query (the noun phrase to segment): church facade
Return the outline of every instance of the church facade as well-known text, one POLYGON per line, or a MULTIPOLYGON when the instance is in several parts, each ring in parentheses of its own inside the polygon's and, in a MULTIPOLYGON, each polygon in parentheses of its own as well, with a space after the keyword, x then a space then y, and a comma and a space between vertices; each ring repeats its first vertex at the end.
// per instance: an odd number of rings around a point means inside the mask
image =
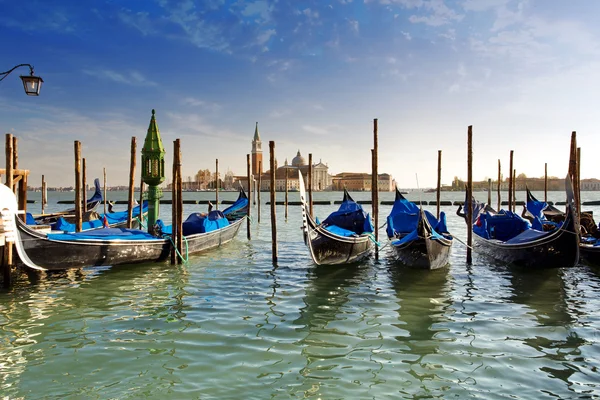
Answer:
MULTIPOLYGON (((329 175, 329 166, 320 159, 318 163, 312 163, 312 173, 310 186, 308 180, 309 163, 298 149, 296 156, 292 159, 291 165, 286 158, 284 165, 279 168, 275 158, 275 191, 285 191, 287 186, 287 191, 299 191, 299 170, 302 174, 306 190, 310 188, 315 191, 342 190, 346 188, 351 191, 360 191, 371 190, 371 175, 362 173, 342 173, 335 176, 329 175)), ((260 191, 271 191, 269 157, 266 157, 267 165, 263 162, 262 142, 258 128, 258 122, 256 122, 251 151, 251 179, 253 188, 260 186, 260 191)), ((379 191, 389 191, 394 190, 395 183, 389 174, 380 174, 378 182, 379 191)), ((238 176, 236 180, 248 191, 248 180, 246 176, 238 176)))

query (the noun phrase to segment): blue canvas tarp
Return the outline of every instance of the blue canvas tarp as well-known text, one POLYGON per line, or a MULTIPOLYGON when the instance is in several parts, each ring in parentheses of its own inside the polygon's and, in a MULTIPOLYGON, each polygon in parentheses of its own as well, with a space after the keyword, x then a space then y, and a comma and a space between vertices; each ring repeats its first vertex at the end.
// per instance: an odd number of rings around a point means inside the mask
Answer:
POLYGON ((323 225, 330 226, 336 226, 353 232, 359 235, 363 233, 369 233, 373 232, 373 227, 370 220, 369 214, 362 209, 361 205, 353 201, 349 200, 347 201, 343 201, 338 210, 332 213, 323 221, 323 225))
MULTIPOLYGON (((419 219, 420 208, 414 203, 403 198, 395 200, 392 210, 387 218, 387 223, 386 232, 389 238, 395 237, 398 234, 402 235, 416 230, 419 219)), ((423 210, 431 227, 437 232, 446 233, 448 232, 446 224, 446 216, 444 212, 440 212, 440 221, 433 214, 426 210, 423 210)))
MULTIPOLYGON (((86 230, 95 229, 103 227, 103 220, 105 214, 108 225, 114 225, 120 223, 124 223, 127 219, 127 210, 123 211, 101 214, 99 219, 82 222, 82 230, 86 230)), ((76 228, 75 224, 69 222, 60 216, 55 223, 51 224, 51 229, 56 231, 71 232, 75 232, 76 228)), ((135 206, 132 211, 132 219, 140 216, 140 206, 135 206)), ((148 211, 148 202, 144 200, 142 210, 144 214, 148 211)))
POLYGON ((513 212, 504 210, 500 213, 494 215, 486 213, 481 213, 474 225, 473 230, 477 235, 486 239, 494 239, 502 241, 508 241, 521 233, 532 228, 531 223, 513 212))
POLYGON ((66 233, 48 234, 47 237, 52 240, 82 240, 86 239, 107 240, 161 240, 142 230, 121 228, 103 228, 94 230, 75 233, 66 233))
MULTIPOLYGON (((182 223, 182 234, 185 236, 193 234, 210 232, 228 226, 229 222, 220 210, 212 210, 208 214, 200 213, 193 213, 182 223)), ((172 235, 172 225, 166 226, 160 219, 157 222, 163 235, 172 235)))

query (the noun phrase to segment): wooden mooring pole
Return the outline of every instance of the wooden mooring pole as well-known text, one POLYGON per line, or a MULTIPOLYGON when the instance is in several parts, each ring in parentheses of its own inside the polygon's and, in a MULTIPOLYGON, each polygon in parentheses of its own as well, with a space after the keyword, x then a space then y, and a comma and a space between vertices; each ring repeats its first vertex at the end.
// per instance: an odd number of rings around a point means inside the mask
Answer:
POLYGON ((107 212, 107 178, 106 169, 104 166, 103 171, 103 211, 105 215, 107 212))
POLYGON ((513 172, 513 197, 512 195, 513 202, 512 211, 515 212, 516 212, 516 188, 517 184, 516 177, 516 169, 514 169, 513 172))
POLYGON ((512 212, 512 204, 513 200, 512 196, 513 192, 513 159, 514 151, 512 150, 510 151, 509 164, 509 178, 508 199, 508 210, 512 212))
POLYGON ((571 180, 574 194, 574 201, 577 211, 578 216, 580 216, 580 209, 578 206, 580 202, 578 196, 578 189, 577 184, 578 180, 577 173, 578 169, 577 162, 577 148, 576 131, 572 131, 571 140, 569 160, 569 168, 568 173, 571 180))
POLYGON ((492 182, 491 178, 488 178, 488 193, 487 204, 491 206, 491 202, 492 182))
POLYGON ((276 218, 276 210, 275 187, 275 175, 276 171, 275 164, 275 141, 269 141, 270 157, 270 198, 271 220, 272 246, 272 260, 274 265, 277 265, 278 255, 277 235, 276 218))
POLYGON ((437 180, 436 201, 436 216, 439 220, 440 216, 441 194, 441 182, 442 160, 442 150, 438 150, 438 161, 437 180))
MULTIPOLYGON (((131 229, 133 227, 133 223, 132 218, 133 218, 134 186, 135 180, 136 158, 136 137, 131 137, 130 164, 129 183, 128 192, 128 201, 127 224, 127 228, 131 229)), ((142 216, 142 204, 140 201, 140 219, 142 216)))
POLYGON ((180 177, 181 163, 180 156, 181 158, 180 143, 179 139, 174 140, 174 154, 172 172, 172 229, 173 247, 171 253, 171 265, 179 264, 183 261, 178 257, 178 253, 181 254, 181 246, 182 238, 181 234, 182 226, 182 220, 180 206, 182 202, 181 195, 180 177))
POLYGON ((218 159, 216 159, 216 163, 215 182, 215 203, 216 201, 215 207, 218 211, 219 207, 219 163, 218 159))
MULTIPOLYGON (((372 153, 372 179, 372 209, 375 227, 374 226, 375 232, 375 240, 378 244, 379 238, 379 227, 378 208, 379 203, 378 176, 378 120, 376 117, 373 121, 373 139, 374 145, 372 153)), ((378 260, 379 258, 379 249, 377 245, 375 248, 375 259, 378 260)))
POLYGON ((580 216, 581 214, 581 177, 580 173, 581 161, 581 148, 577 146, 577 202, 577 209, 580 216))
POLYGON ((46 176, 42 175, 42 192, 41 197, 42 195, 41 203, 42 201, 41 208, 41 214, 44 214, 46 202, 47 202, 47 190, 46 186, 45 177, 46 176))
MULTIPOLYGON (((4 287, 9 288, 12 283, 12 276, 11 272, 13 261, 13 244, 10 242, 5 242, 3 249, 2 270, 4 287)), ((14 164, 13 145, 12 134, 6 134, 5 149, 6 175, 6 185, 10 189, 14 191, 13 185, 14 169, 14 164)))
POLYGON ((75 202, 76 228, 76 232, 80 232, 82 229, 82 212, 81 189, 81 144, 79 141, 75 141, 74 144, 75 166, 75 202))
POLYGON ((497 211, 499 212, 501 208, 501 182, 502 178, 501 173, 501 162, 499 158, 498 161, 498 171, 497 190, 497 211))
MULTIPOLYGON (((18 191, 18 209, 23 211, 23 213, 19 215, 23 222, 26 222, 27 202, 27 180, 28 174, 19 174, 18 178, 18 188, 13 189, 14 193, 17 189, 18 191)), ((15 174, 19 167, 18 158, 18 138, 13 136, 13 166, 15 174)), ((13 181, 13 186, 15 183, 13 179, 13 181)))
POLYGON ((545 163, 544 183, 544 201, 546 202, 548 201, 547 197, 548 185, 548 180, 547 167, 547 163, 545 163))
POLYGON ((252 182, 251 169, 250 154, 247 154, 247 170, 248 190, 248 194, 247 192, 248 200, 248 205, 247 228, 247 239, 251 241, 251 220, 250 218, 251 214, 252 194, 252 182))
POLYGON ((176 166, 177 170, 177 180, 176 184, 177 190, 177 237, 176 239, 177 249, 180 256, 177 259, 178 265, 183 263, 182 255, 183 257, 183 231, 182 227, 183 221, 183 207, 182 184, 182 163, 181 142, 179 138, 176 141, 176 158, 177 162, 176 166))
POLYGON ((86 161, 86 157, 82 158, 82 183, 81 187, 82 191, 82 209, 84 214, 88 211, 87 208, 87 194, 86 183, 87 181, 86 176, 87 170, 86 161))
POLYGON ((285 199, 284 203, 285 207, 285 218, 287 221, 288 215, 288 184, 289 176, 288 171, 289 173, 289 167, 288 169, 286 165, 285 172, 285 199))
POLYGON ((258 171, 259 175, 258 179, 257 200, 258 204, 257 213, 257 222, 260 223, 261 215, 261 193, 262 183, 262 161, 258 162, 259 167, 258 171))
POLYGON ((312 185, 312 153, 309 153, 308 158, 309 156, 308 165, 308 187, 309 207, 309 211, 311 216, 314 216, 313 210, 313 206, 312 185))
POLYGON ((467 186, 466 205, 465 205, 467 225, 467 254, 466 256, 468 265, 472 263, 472 247, 473 237, 472 239, 473 219, 472 221, 473 214, 472 205, 473 207, 472 196, 472 130, 472 126, 468 126, 468 139, 467 148, 468 146, 467 157, 468 171, 467 186))

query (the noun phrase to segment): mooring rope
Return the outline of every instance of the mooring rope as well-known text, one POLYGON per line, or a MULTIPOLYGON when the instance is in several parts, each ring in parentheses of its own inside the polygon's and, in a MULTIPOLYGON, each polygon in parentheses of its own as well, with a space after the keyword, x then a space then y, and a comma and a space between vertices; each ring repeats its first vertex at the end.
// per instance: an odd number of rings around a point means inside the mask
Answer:
POLYGON ((182 237, 185 243, 185 251, 186 257, 184 258, 179 251, 175 245, 175 244, 171 235, 168 236, 168 237, 176 253, 183 262, 185 264, 187 264, 189 260, 188 243, 187 239, 184 235, 182 237))

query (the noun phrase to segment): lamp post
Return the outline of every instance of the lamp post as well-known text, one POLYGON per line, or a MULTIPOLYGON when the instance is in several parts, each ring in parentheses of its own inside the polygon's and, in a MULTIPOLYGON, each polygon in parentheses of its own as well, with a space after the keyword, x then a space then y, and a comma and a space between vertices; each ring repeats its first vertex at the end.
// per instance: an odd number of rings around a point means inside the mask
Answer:
POLYGON ((21 75, 20 77, 23 83, 25 92, 27 95, 34 96, 38 96, 43 82, 42 78, 38 76, 34 76, 34 71, 33 67, 29 64, 19 64, 9 70, 5 72, 0 72, 0 81, 4 80, 11 72, 20 67, 24 66, 29 67, 30 71, 30 75, 21 75))

